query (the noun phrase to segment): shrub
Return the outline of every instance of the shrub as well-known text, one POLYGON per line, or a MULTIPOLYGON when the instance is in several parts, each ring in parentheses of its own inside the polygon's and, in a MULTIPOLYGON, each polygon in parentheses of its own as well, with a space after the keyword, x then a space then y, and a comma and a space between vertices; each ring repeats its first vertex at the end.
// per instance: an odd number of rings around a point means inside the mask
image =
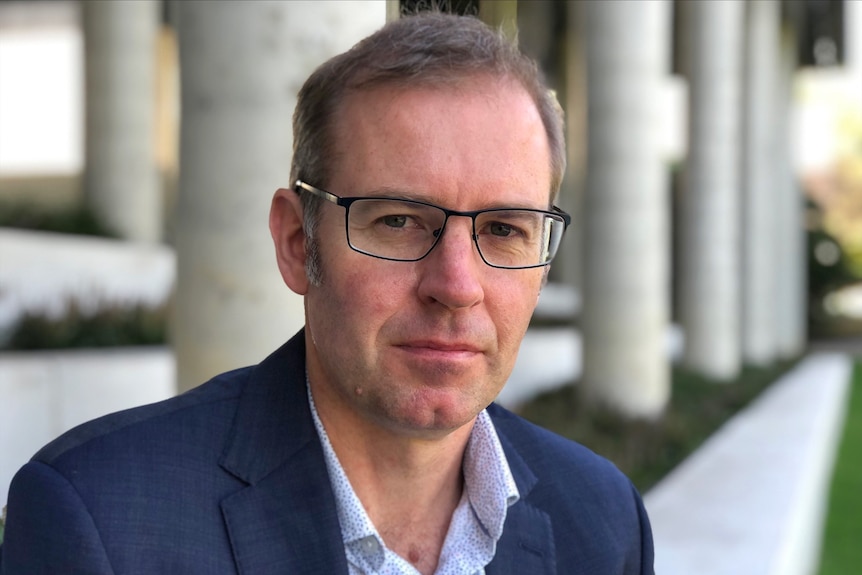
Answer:
POLYGON ((70 208, 62 210, 47 210, 32 203, 3 201, 0 205, 0 227, 4 227, 60 233, 106 237, 117 237, 88 210, 81 207, 70 208))
POLYGON ((12 350, 34 350, 117 346, 160 345, 167 342, 167 311, 165 306, 149 306, 144 304, 124 305, 102 305, 91 311, 72 299, 67 305, 65 312, 59 318, 41 313, 28 313, 21 317, 13 329, 5 348, 12 350))

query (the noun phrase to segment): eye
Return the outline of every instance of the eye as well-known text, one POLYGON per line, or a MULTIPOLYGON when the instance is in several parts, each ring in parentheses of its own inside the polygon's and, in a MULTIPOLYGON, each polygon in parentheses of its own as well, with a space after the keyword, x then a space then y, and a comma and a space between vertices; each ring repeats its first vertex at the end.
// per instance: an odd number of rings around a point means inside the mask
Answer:
POLYGON ((402 228, 406 226, 408 221, 408 216, 402 215, 388 215, 381 218, 382 223, 387 226, 393 228, 402 228))
POLYGON ((493 222, 488 225, 488 230, 490 234, 499 237, 508 237, 518 232, 513 226, 505 223, 499 222, 493 222))
POLYGON ((483 224, 480 233, 494 238, 505 239, 525 238, 527 235, 527 230, 520 225, 505 221, 497 220, 495 221, 489 221, 483 224))

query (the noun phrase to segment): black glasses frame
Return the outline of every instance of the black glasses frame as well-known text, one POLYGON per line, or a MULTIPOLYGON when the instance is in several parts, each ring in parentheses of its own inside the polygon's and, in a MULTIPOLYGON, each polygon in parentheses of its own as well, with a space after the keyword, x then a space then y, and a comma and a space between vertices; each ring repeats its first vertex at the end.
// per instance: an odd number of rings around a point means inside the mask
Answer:
POLYGON ((563 234, 571 222, 571 216, 556 206, 552 206, 550 210, 545 210, 530 208, 493 208, 470 211, 462 211, 452 210, 430 203, 417 200, 376 196, 341 197, 319 188, 313 186, 301 180, 297 180, 293 188, 298 194, 302 191, 308 192, 314 196, 345 208, 345 229, 346 237, 349 247, 359 253, 380 259, 391 261, 411 262, 420 261, 429 255, 439 242, 445 230, 446 225, 451 216, 466 217, 471 219, 473 242, 483 262, 488 266, 501 269, 528 269, 549 265, 557 253, 546 262, 523 266, 501 266, 490 263, 485 257, 479 244, 476 232, 476 217, 482 214, 488 213, 517 210, 538 213, 563 219, 563 234), (419 257, 408 259, 388 257, 369 252, 354 246, 350 240, 349 229, 349 209, 353 203, 362 200, 386 200, 386 199, 406 202, 429 207, 437 209, 444 213, 445 217, 441 226, 435 233, 435 240, 424 254, 419 257))

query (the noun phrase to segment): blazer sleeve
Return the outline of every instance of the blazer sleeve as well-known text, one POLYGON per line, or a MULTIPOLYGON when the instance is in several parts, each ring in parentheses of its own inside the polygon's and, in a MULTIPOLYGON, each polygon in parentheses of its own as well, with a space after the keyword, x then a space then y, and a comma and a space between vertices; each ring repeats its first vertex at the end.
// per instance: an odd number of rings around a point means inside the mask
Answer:
POLYGON ((54 575, 61 573, 72 575, 113 575, 113 571, 93 518, 73 485, 63 476, 47 464, 32 460, 17 473, 11 484, 7 509, 7 519, 3 543, 0 547, 0 575, 54 575))

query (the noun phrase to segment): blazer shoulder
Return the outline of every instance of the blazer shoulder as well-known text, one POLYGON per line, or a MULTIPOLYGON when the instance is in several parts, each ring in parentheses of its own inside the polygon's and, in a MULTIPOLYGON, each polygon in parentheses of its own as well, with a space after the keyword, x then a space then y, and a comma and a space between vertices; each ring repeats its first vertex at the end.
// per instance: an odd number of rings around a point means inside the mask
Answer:
POLYGON ((158 402, 111 413, 79 425, 64 433, 46 445, 34 455, 33 460, 49 464, 66 454, 93 441, 106 438, 121 432, 133 432, 134 428, 157 422, 168 434, 172 427, 183 426, 183 421, 196 412, 200 415, 228 402, 237 401, 252 369, 247 367, 220 374, 207 382, 183 394, 158 402))

